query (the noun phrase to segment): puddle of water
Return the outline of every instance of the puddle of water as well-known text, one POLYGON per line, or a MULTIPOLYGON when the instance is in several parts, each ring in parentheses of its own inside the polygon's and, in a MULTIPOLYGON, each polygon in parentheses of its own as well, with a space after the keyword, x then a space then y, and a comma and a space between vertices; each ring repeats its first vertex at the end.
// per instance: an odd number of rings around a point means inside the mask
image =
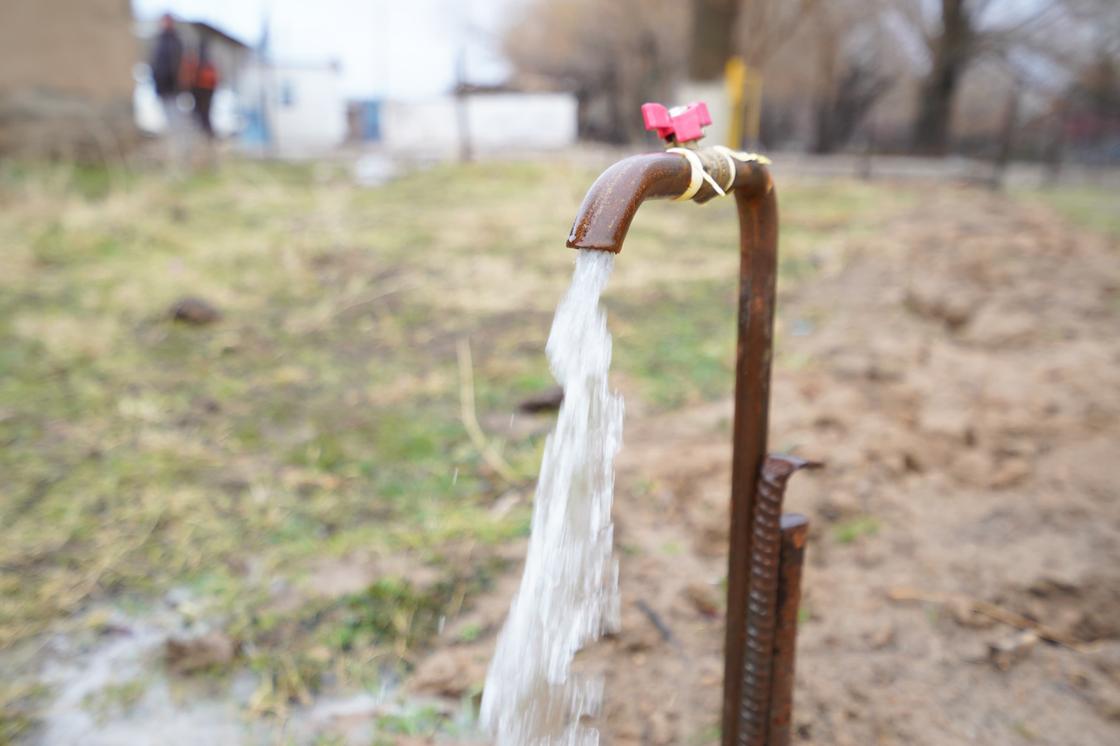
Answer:
POLYGON ((125 746, 156 743, 171 746, 205 743, 224 744, 263 742, 263 734, 254 739, 253 725, 244 719, 238 703, 255 685, 250 675, 235 677, 224 696, 201 695, 188 686, 174 688, 159 668, 167 629, 156 624, 131 621, 110 639, 84 649, 75 637, 56 636, 47 646, 39 679, 51 689, 51 699, 40 715, 40 724, 30 742, 53 746, 125 746))
POLYGON ((531 535, 521 585, 498 641, 486 682, 480 718, 499 746, 597 745, 600 733, 583 720, 598 715, 602 698, 602 680, 575 675, 570 668, 577 650, 619 625, 618 570, 612 555, 613 531, 610 515, 613 493, 613 460, 621 443, 623 407, 621 398, 607 387, 612 345, 599 299, 613 267, 612 253, 581 250, 571 286, 557 309, 547 347, 550 367, 566 393, 554 430, 546 442, 534 504, 531 535))
MULTIPOLYGON (((184 634, 182 620, 172 609, 162 608, 140 619, 115 615, 111 633, 96 635, 89 632, 53 635, 39 646, 5 658, 4 669, 24 671, 48 687, 49 694, 37 716, 38 725, 22 742, 36 746, 210 746, 272 746, 277 743, 312 746, 327 734, 336 743, 368 746, 378 734, 378 722, 391 715, 404 720, 428 703, 398 698, 395 681, 379 691, 338 692, 319 697, 310 705, 293 707, 284 721, 250 715, 248 704, 258 684, 257 676, 246 668, 220 680, 203 676, 186 678, 167 675, 162 662, 168 636, 184 634)), ((474 732, 473 713, 445 713, 448 727, 468 737, 474 732)))

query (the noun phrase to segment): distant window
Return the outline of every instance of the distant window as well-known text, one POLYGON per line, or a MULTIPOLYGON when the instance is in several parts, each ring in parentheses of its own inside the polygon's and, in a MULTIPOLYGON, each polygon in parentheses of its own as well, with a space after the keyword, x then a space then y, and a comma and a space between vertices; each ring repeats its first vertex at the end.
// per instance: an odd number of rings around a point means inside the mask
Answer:
POLYGON ((280 102, 282 106, 290 107, 295 105, 295 88, 291 80, 284 80, 281 86, 280 95, 280 102))

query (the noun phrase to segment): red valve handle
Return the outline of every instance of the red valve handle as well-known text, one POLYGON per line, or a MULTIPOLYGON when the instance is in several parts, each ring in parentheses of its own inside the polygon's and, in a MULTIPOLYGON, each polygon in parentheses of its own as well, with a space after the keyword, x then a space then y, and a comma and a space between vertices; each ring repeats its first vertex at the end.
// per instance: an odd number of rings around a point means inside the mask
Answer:
POLYGON ((662 104, 654 103, 643 104, 641 109, 646 130, 655 130, 660 138, 671 142, 684 143, 698 140, 704 137, 703 127, 711 125, 712 121, 705 102, 696 102, 685 106, 669 109, 662 104))

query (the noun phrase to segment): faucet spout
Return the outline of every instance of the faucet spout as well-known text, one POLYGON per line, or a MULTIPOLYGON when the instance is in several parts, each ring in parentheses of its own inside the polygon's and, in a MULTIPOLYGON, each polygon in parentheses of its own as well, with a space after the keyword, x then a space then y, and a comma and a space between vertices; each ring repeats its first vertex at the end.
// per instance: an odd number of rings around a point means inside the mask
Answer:
POLYGON ((603 172, 593 184, 585 196, 567 240, 568 248, 620 252, 630 226, 639 207, 646 199, 679 198, 693 190, 691 200, 701 203, 734 188, 738 200, 765 195, 771 188, 769 173, 759 162, 739 161, 714 149, 695 149, 696 159, 683 157, 680 153, 666 152, 631 156, 616 163, 603 172), (695 190, 693 180, 700 178, 694 171, 693 161, 703 165, 706 177, 695 190), (719 192, 713 187, 717 183, 723 186, 719 192))
POLYGON ((669 153, 654 153, 628 157, 614 164, 601 174, 588 191, 581 205, 567 242, 569 248, 601 250, 617 253, 621 251, 622 245, 638 207, 647 199, 676 197, 684 193, 690 185, 691 169, 689 162, 681 156, 669 153))

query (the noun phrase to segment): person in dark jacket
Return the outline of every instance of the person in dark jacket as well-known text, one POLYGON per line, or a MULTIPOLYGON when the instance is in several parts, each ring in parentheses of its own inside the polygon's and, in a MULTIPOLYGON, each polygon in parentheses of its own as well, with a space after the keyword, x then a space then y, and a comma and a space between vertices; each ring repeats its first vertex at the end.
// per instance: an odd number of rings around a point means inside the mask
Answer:
POLYGON ((182 89, 180 85, 181 66, 183 54, 183 44, 176 30, 173 16, 168 13, 160 18, 160 31, 153 44, 150 66, 155 91, 161 103, 166 120, 166 131, 170 147, 170 155, 174 161, 181 157, 180 151, 185 147, 184 117, 178 106, 178 96, 182 89))
POLYGON ((173 17, 169 14, 164 14, 160 21, 160 32, 155 41, 151 61, 151 70, 156 93, 166 107, 168 99, 173 101, 179 92, 179 80, 183 46, 176 30, 173 17))

